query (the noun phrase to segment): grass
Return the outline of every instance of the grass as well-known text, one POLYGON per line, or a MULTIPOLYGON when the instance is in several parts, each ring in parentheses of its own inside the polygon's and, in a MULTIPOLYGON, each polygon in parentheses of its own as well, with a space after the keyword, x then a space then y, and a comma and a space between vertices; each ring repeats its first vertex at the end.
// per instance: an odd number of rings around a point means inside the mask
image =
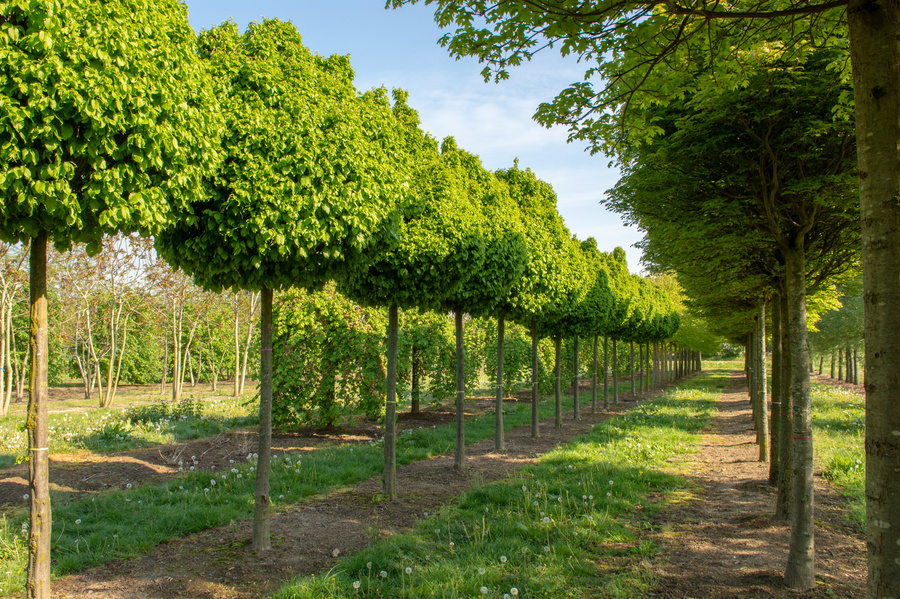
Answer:
POLYGON ((812 421, 816 459, 826 478, 844 495, 850 500, 851 519, 864 527, 865 521, 865 458, 864 449, 865 427, 865 398, 852 391, 814 382, 812 386, 812 421))
MULTIPOLYGON (((247 398, 219 397, 203 401, 190 397, 175 405, 160 401, 115 408, 94 408, 89 411, 54 412, 49 415, 50 452, 55 453, 70 453, 83 451, 112 452, 172 443, 210 436, 232 429, 254 425, 258 422, 257 402, 247 398)), ((23 459, 27 449, 27 435, 22 424, 22 415, 12 414, 0 418, 0 468, 12 465, 23 459)))
MULTIPOLYGON (((253 511, 255 457, 234 465, 227 473, 196 469, 166 483, 147 485, 85 497, 64 504, 51 492, 54 504, 54 528, 52 541, 53 573, 58 576, 110 561, 143 554, 167 540, 250 517, 253 511)), ((275 510, 284 509, 310 496, 367 479, 382 472, 383 446, 380 441, 363 445, 346 444, 326 447, 300 456, 296 454, 275 456, 272 463, 270 492, 275 510)), ((15 593, 22 589, 25 554, 20 550, 25 537, 25 517, 11 517, 0 526, 0 594, 15 593)), ((452 448, 455 442, 455 424, 437 427, 405 430, 397 439, 397 463, 401 465, 443 453, 452 448)), ((466 422, 466 443, 472 443, 494 436, 493 411, 466 422)), ((530 404, 524 402, 513 405, 505 412, 504 425, 509 429, 530 422, 530 404)), ((552 416, 554 408, 552 402, 542 401, 541 418, 552 416)), ((571 408, 571 397, 566 397, 565 407, 571 408)), ((143 426, 156 420, 150 417, 146 422, 136 426, 143 426)))
POLYGON ((700 432, 713 411, 716 397, 727 384, 730 365, 726 364, 669 392, 664 397, 636 408, 624 415, 595 425, 591 432, 542 457, 538 464, 524 469, 518 476, 474 489, 436 516, 420 522, 415 532, 394 536, 340 562, 327 573, 293 581, 275 595, 277 599, 388 597, 492 598, 631 597, 651 589, 654 580, 643 562, 657 552, 657 546, 635 532, 640 527, 634 515, 640 510, 642 521, 686 484, 685 479, 665 472, 667 458, 696 452, 700 432))

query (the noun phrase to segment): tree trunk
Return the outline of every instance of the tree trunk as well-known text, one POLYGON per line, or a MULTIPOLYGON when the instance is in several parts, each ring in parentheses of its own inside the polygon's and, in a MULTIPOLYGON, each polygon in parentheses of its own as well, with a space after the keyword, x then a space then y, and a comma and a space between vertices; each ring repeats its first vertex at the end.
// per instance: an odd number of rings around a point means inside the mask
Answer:
POLYGON ((574 383, 573 406, 573 420, 580 420, 580 413, 579 394, 580 390, 579 365, 579 339, 577 335, 574 338, 574 383))
POLYGON ((592 368, 592 390, 591 413, 596 415, 597 411, 598 374, 598 334, 594 333, 593 337, 592 352, 593 359, 592 368))
POLYGON ((608 334, 604 334, 604 343, 603 347, 604 357, 604 395, 603 408, 605 412, 609 409, 609 370, 610 372, 608 357, 608 334))
POLYGON ((801 239, 796 247, 785 251, 791 362, 791 392, 793 419, 793 499, 791 513, 792 527, 788 560, 785 576, 785 583, 789 588, 798 589, 814 588, 815 582, 814 537, 813 511, 814 501, 813 472, 813 445, 811 425, 811 405, 806 307, 805 255, 801 239))
POLYGON ((844 379, 843 368, 843 350, 839 349, 837 352, 838 358, 838 380, 841 381, 844 379))
POLYGON ((785 410, 782 402, 783 394, 781 381, 782 371, 782 346, 781 298, 780 294, 776 294, 771 303, 772 330, 771 334, 772 340, 772 373, 771 388, 772 408, 771 412, 769 473, 768 484, 775 487, 778 483, 778 472, 780 461, 781 434, 780 420, 785 410))
POLYGON ((239 304, 237 296, 235 294, 234 325, 235 366, 234 369, 234 386, 233 397, 241 397, 241 390, 240 371, 241 367, 240 350, 240 319, 239 304))
POLYGON ((499 451, 505 449, 503 421, 504 375, 504 357, 505 319, 503 314, 498 315, 497 334, 497 383, 495 409, 495 449, 499 451))
POLYGON ((824 360, 824 356, 820 355, 820 359, 818 369, 818 375, 822 376, 823 370, 824 360))
POLYGON ((267 551, 271 549, 271 504, 269 484, 272 428, 272 322, 273 290, 263 286, 261 294, 262 307, 260 329, 260 343, 261 347, 260 362, 260 404, 258 445, 256 471, 255 501, 253 521, 253 534, 252 547, 257 551, 267 551))
POLYGON ((456 311, 455 316, 456 348, 456 445, 454 466, 458 470, 464 469, 465 455, 464 405, 465 399, 464 358, 463 317, 462 311, 456 311))
POLYGON ((417 415, 421 413, 420 398, 420 351, 418 347, 414 345, 411 349, 411 399, 410 414, 417 415))
POLYGON ((384 456, 383 489, 388 499, 394 499, 396 495, 396 383, 398 336, 398 306, 393 304, 389 308, 387 354, 387 374, 386 405, 384 431, 384 456))
POLYGON ((781 390, 781 413, 779 419, 779 433, 780 439, 778 477, 775 517, 776 521, 786 521, 790 519, 793 493, 793 443, 792 439, 793 423, 791 387, 791 349, 787 291, 785 284, 780 294, 781 352, 780 386, 781 390))
POLYGON ((900 3, 887 0, 850 0, 847 9, 855 102, 862 231, 862 250, 865 321, 866 453, 866 471, 868 574, 868 599, 900 597, 900 477, 896 468, 900 457, 900 344, 896 341, 900 323, 900 225, 897 192, 900 187, 900 153, 896 150, 900 132, 900 97, 900 3))
POLYGON ((644 389, 644 372, 645 374, 644 362, 645 358, 644 353, 644 344, 639 344, 639 355, 638 392, 643 395, 644 389))
POLYGON ((853 348, 853 359, 854 369, 853 384, 857 385, 859 384, 858 371, 859 363, 857 353, 857 348, 853 348))
POLYGON ((830 374, 830 378, 834 380, 835 374, 835 354, 834 349, 832 349, 831 354, 830 374))
POLYGON ((617 341, 614 337, 613 342, 613 362, 612 366, 613 384, 613 401, 614 405, 618 405, 619 401, 618 394, 618 381, 617 370, 618 366, 617 361, 617 341))
POLYGON ((173 349, 172 347, 173 362, 172 399, 173 403, 179 401, 181 396, 181 381, 183 377, 181 369, 182 365, 181 359, 182 353, 182 347, 181 342, 183 310, 180 313, 173 298, 172 315, 173 330, 172 333, 173 349))
POLYGON ((33 357, 30 374, 30 390, 26 424, 28 434, 30 527, 29 532, 26 595, 29 599, 49 599, 51 587, 50 579, 51 569, 50 555, 51 539, 51 506, 49 490, 48 380, 48 339, 46 265, 47 233, 42 231, 31 243, 30 268, 30 321, 31 335, 30 344, 33 357))
POLYGON ((537 438, 540 436, 539 425, 539 388, 538 390, 539 376, 538 343, 537 318, 532 320, 531 336, 532 344, 532 411, 531 434, 532 438, 537 438))
POLYGON ((759 439, 759 455, 758 460, 763 462, 769 459, 769 424, 766 371, 766 353, 765 349, 766 337, 765 325, 766 317, 765 303, 762 303, 759 308, 756 338, 757 345, 756 349, 758 374, 757 379, 757 407, 759 415, 760 434, 759 439))
POLYGON ((631 391, 631 395, 634 399, 636 395, 635 363, 634 341, 629 341, 630 349, 630 371, 631 391))
POLYGON ((555 347, 554 387, 555 409, 555 427, 560 428, 562 423, 561 412, 561 348, 562 338, 558 336, 554 339, 555 347))
POLYGON ((164 356, 162 374, 160 384, 160 395, 165 395, 165 391, 166 381, 168 369, 168 363, 169 347, 167 339, 166 331, 164 331, 164 356))

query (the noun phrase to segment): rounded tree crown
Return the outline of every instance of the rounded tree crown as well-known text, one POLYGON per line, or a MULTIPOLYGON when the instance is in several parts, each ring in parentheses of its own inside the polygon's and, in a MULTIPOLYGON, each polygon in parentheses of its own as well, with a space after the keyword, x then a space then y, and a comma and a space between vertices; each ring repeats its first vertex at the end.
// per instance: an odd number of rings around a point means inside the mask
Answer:
POLYGON ((219 172, 208 181, 213 199, 192 204, 186 216, 157 238, 158 251, 171 263, 191 273, 199 284, 209 288, 316 287, 366 265, 368 249, 393 238, 397 208, 408 191, 408 165, 400 128, 383 89, 358 95, 353 84, 353 72, 346 56, 319 57, 303 46, 300 35, 291 24, 273 19, 251 24, 242 36, 231 22, 200 34, 200 54, 215 79, 227 130, 222 143, 225 160, 219 172))
POLYGON ((0 19, 4 24, 0 42, 0 151, 0 191, 5 203, 0 218, 0 236, 7 241, 24 241, 44 230, 61 250, 74 242, 87 242, 89 251, 98 251, 102 236, 120 232, 155 233, 187 205, 206 199, 202 178, 216 167, 222 123, 208 75, 198 59, 195 35, 188 24, 185 6, 176 0, 36 0, 0 4, 0 19))

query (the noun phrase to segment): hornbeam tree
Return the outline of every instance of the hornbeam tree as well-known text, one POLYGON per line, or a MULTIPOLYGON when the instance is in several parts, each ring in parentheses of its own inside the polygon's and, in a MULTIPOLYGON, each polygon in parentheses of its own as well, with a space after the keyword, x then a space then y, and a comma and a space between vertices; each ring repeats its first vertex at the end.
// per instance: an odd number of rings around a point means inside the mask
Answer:
POLYGON ((484 240, 485 255, 482 267, 470 270, 461 287, 441 301, 441 307, 454 313, 457 348, 456 444, 455 465, 457 469, 463 469, 465 458, 464 427, 464 397, 465 391, 463 335, 463 312, 473 316, 484 316, 498 313, 511 289, 522 276, 529 257, 523 230, 515 204, 511 199, 507 185, 494 174, 484 169, 477 157, 457 148, 452 137, 443 141, 441 160, 459 173, 459 180, 464 184, 468 208, 481 213, 480 233, 484 240))
POLYGON ((221 144, 225 157, 222 167, 207 183, 213 198, 191 204, 185 214, 157 237, 157 250, 171 264, 191 274, 199 285, 214 291, 225 288, 261 291, 260 426, 252 547, 261 551, 271 549, 269 479, 272 384, 272 292, 295 286, 314 289, 367 263, 369 247, 395 234, 393 223, 396 204, 407 193, 407 170, 398 127, 382 89, 359 95, 353 84, 353 73, 347 56, 320 57, 307 50, 294 26, 275 19, 251 24, 242 35, 232 21, 200 34, 200 55, 214 77, 227 132, 221 144))
POLYGON ((205 168, 215 165, 220 124, 205 73, 196 56, 194 33, 188 25, 185 6, 173 0, 130 1, 38 0, 30 2, 7 2, 0 5, 0 56, 0 193, 5 201, 0 216, 0 238, 12 242, 31 241, 31 385, 27 420, 28 439, 30 527, 26 591, 28 597, 49 597, 51 520, 48 475, 47 373, 48 359, 46 260, 48 240, 62 251, 75 242, 83 242, 96 254, 104 236, 120 232, 151 234, 171 217, 172 210, 205 197, 201 181, 205 168))
POLYGON ((410 193, 405 196, 401 205, 397 237, 399 241, 395 247, 374 251, 367 267, 341 279, 339 289, 354 300, 368 306, 388 306, 388 360, 383 482, 385 493, 392 499, 396 493, 396 434, 395 429, 398 308, 428 310, 441 308, 444 300, 459 290, 471 272, 481 268, 485 259, 485 239, 481 232, 481 211, 470 209, 460 172, 442 159, 436 140, 420 130, 418 113, 407 105, 408 94, 401 90, 395 90, 393 111, 402 126, 403 147, 412 161, 412 183, 410 193))
POLYGON ((536 177, 530 169, 521 170, 516 163, 512 168, 498 171, 497 176, 507 184, 510 195, 518 207, 524 220, 528 261, 523 275, 510 291, 508 302, 499 308, 500 313, 530 329, 532 341, 532 404, 531 437, 539 437, 539 397, 538 324, 545 312, 564 299, 565 281, 561 263, 564 249, 569 238, 569 233, 557 211, 557 197, 551 186, 536 177))

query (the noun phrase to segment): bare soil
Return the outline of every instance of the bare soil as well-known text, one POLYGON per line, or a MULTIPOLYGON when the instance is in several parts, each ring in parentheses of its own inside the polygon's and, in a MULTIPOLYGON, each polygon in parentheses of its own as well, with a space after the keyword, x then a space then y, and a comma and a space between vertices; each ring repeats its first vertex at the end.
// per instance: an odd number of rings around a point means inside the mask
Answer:
MULTIPOLYGON (((257 598, 273 591, 291 578, 325 571, 344 555, 362 549, 381 537, 410 529, 417 519, 430 515, 471 487, 507 476, 517 468, 590 428, 593 424, 636 405, 625 400, 606 414, 592 415, 583 410, 583 420, 575 422, 569 413, 561 429, 544 420, 539 439, 530 438, 530 426, 507 432, 507 450, 496 452, 493 439, 467 446, 466 470, 454 470, 452 453, 398 468, 398 499, 383 502, 379 478, 312 498, 272 517, 273 550, 260 555, 250 549, 251 523, 243 521, 170 541, 146 556, 107 564, 54 582, 54 597, 119 599, 192 597, 197 598, 257 598)), ((789 591, 780 582, 786 560, 789 525, 771 521, 775 492, 766 485, 767 465, 757 462, 747 392, 736 377, 734 386, 720 396, 718 413, 705 432, 700 454, 678 469, 692 479, 691 496, 666 508, 649 522, 642 522, 642 514, 635 513, 635 528, 650 524, 640 535, 661 545, 660 554, 643 565, 660 581, 648 597, 667 598, 795 597, 865 597, 865 544, 860 526, 847 522, 845 502, 817 477, 817 588, 806 592, 789 591)), ((228 460, 245 456, 255 445, 255 434, 242 432, 165 448, 98 457, 55 456, 51 471, 52 483, 75 494, 174 476, 179 472, 172 456, 197 457, 201 467, 224 467, 228 460)), ((277 452, 308 451, 325 443, 367 442, 379 433, 375 425, 322 434, 309 430, 275 436, 277 452)), ((0 473, 0 501, 21 501, 24 471, 9 469, 0 473)), ((415 419, 403 417, 400 427, 429 426, 452 419, 450 410, 439 410, 415 419)), ((466 410, 475 413, 487 407, 486 402, 471 404, 466 410)))
POLYGON ((820 472, 815 472, 815 534, 816 588, 804 591, 787 590, 782 581, 789 548, 790 523, 774 521, 775 489, 767 485, 769 464, 758 461, 748 391, 741 378, 719 398, 717 413, 704 433, 700 452, 688 467, 691 472, 693 498, 666 508, 655 523, 659 528, 654 538, 662 545, 661 559, 653 566, 660 581, 652 596, 667 599, 786 598, 864 598, 866 594, 866 550, 864 533, 860 524, 849 521, 846 501, 823 479, 820 472))

